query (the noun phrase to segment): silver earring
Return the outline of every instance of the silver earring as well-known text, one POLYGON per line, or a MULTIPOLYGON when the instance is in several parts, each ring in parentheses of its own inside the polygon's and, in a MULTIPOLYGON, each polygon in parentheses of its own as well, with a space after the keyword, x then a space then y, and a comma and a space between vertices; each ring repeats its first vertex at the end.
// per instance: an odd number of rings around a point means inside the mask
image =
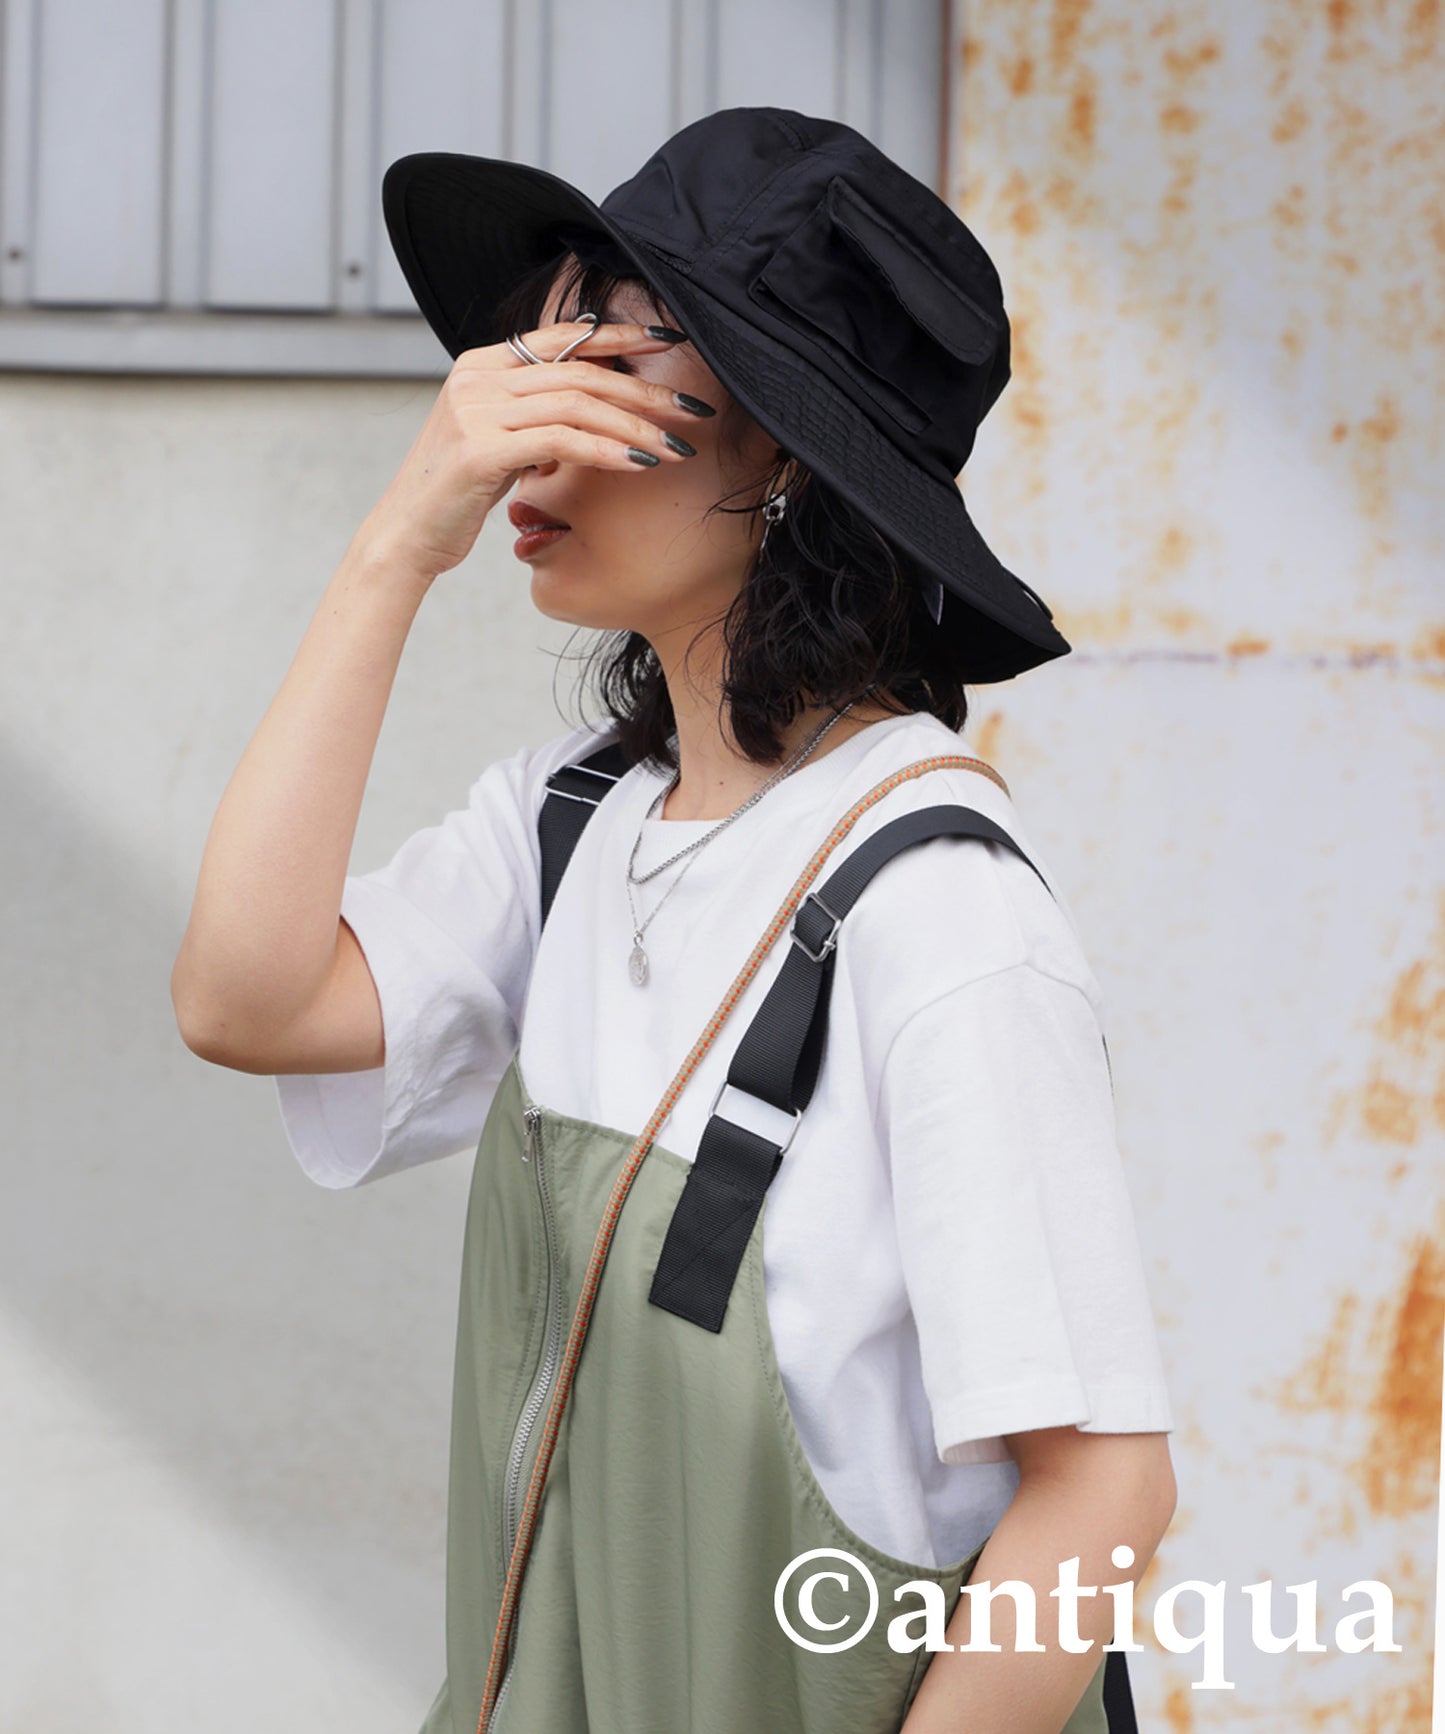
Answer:
POLYGON ((763 507, 764 529, 759 546, 759 555, 766 546, 771 526, 782 519, 786 511, 787 499, 786 490, 779 490, 768 498, 763 507))

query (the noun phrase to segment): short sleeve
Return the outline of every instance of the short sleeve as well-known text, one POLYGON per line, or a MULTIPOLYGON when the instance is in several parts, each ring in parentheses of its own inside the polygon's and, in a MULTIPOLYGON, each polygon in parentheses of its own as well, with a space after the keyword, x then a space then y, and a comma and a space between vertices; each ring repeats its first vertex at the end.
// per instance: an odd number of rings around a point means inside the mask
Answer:
POLYGON ((1095 1007, 1081 988, 1024 963, 1005 967, 950 990, 910 1015, 890 1042, 877 1099, 886 1134, 900 1254, 919 1337, 922 1373, 941 1461, 960 1464, 997 1457, 1002 1434, 1073 1423, 1088 1433, 1170 1431, 1173 1424, 1115 1123, 1109 1064, 1095 1007))
POLYGON ((345 880, 340 913, 357 938, 377 988, 385 1033, 385 1062, 372 1070, 319 1074, 286 1074, 275 1077, 280 1116, 294 1156, 308 1178, 329 1189, 354 1187, 476 1145, 496 1086, 515 1052, 540 924, 540 854, 536 825, 548 775, 559 765, 586 755, 599 731, 589 723, 539 747, 528 747, 488 767, 470 788, 466 804, 405 841, 386 866, 345 880))

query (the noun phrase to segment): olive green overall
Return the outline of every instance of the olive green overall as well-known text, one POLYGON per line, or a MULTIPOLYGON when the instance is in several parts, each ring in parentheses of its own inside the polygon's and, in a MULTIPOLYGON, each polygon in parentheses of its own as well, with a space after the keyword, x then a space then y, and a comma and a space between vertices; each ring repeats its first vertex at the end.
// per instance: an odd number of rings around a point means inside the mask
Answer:
MULTIPOLYGON (((950 1617, 982 1547, 941 1569, 896 1558, 867 1543, 842 1521, 811 1470, 793 1423, 773 1347, 764 1288, 765 1197, 753 1200, 712 1300, 659 1301, 668 1248, 707 1163, 679 1157, 653 1137, 736 998, 805 895, 793 932, 800 971, 830 969, 832 945, 820 937, 856 895, 834 879, 807 895, 821 859, 875 797, 922 768, 979 761, 945 757, 896 773, 860 801, 806 870, 641 1134, 563 1115, 531 1097, 515 1056, 496 1091, 476 1153, 465 1228, 452 1416, 447 1568, 447 1673, 420 1734, 848 1734, 897 1734, 934 1652, 890 1646, 889 1623, 922 1607, 917 1589, 895 1601, 904 1584, 937 1583, 950 1617), (822 1652, 792 1640, 775 1611, 775 1588, 792 1560, 814 1548, 829 1553, 792 1571, 783 1608, 800 1635, 814 1642, 863 1631, 857 1642, 822 1652), (816 1572, 809 1623, 795 1609, 800 1580, 816 1572), (872 1624, 862 1564, 877 1587, 872 1624)), ((1106 1734, 1102 1658, 1065 1734, 1106 1734)), ((712 1229, 671 1263, 679 1293, 727 1235, 712 1229)), ((908 816, 972 815, 956 834, 996 834, 984 816, 953 805, 908 816)), ((810 1095, 819 1055, 791 1101, 810 1095)), ((780 1150, 744 1131, 774 1162, 780 1150)))

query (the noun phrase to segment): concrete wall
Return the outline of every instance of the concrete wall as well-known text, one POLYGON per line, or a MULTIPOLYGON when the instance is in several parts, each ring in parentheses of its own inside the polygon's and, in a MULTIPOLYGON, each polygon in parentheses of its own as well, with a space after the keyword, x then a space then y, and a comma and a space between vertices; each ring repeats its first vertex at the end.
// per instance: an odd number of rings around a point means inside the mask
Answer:
MULTIPOLYGON (((435 390, 429 383, 213 382, 11 375, 0 378, 0 495, 6 676, 0 687, 6 1128, 0 1232, 0 1727, 70 1734, 104 1718, 119 1731, 415 1727, 441 1677, 447 1420, 466 1163, 437 1164, 400 1188, 324 1195, 291 1162, 268 1081, 211 1068, 187 1053, 174 1029, 167 984, 213 808, 354 529, 405 455, 435 390)), ((468 565, 435 586, 407 647, 355 847, 358 866, 377 865, 403 837, 458 802, 485 762, 563 727, 549 657, 570 635, 534 612, 505 521, 491 522, 468 565)))
MULTIPOLYGON (((1181 1512, 1143 1586, 1135 1682, 1144 1727, 1411 1731, 1428 1727, 1445 1255, 1440 1199, 1445 922, 1438 870, 1442 693, 1439 187, 1440 25, 1428 6, 974 4, 956 19, 955 196, 1000 263, 1015 327, 1015 379, 985 426, 963 485, 986 533, 1054 606, 1074 655, 1013 685, 977 689, 978 733, 1068 884, 1106 994, 1121 1129, 1176 1405, 1181 1512), (1147 1632, 1153 1596, 1186 1578, 1227 1583, 1230 1693, 1191 1690, 1201 1661, 1162 1652, 1147 1632), (1243 1584, 1263 1580, 1319 1583, 1325 1655, 1259 1656, 1250 1645, 1243 1584), (1399 1655, 1343 1656, 1332 1647, 1342 1588, 1369 1576, 1394 1589, 1399 1655)), ((414 1727, 441 1677, 447 1419, 465 1159, 349 1195, 312 1189, 289 1159, 268 1082, 203 1066, 174 1034, 166 984, 211 812, 349 537, 406 452, 435 384, 186 380, 0 375, 0 539, 7 677, 1 685, 7 1142, 0 1227, 0 1726, 33 1729, 376 1730, 414 1727)), ((402 664, 354 854, 365 868, 460 798, 482 764, 574 721, 565 631, 536 616, 500 521, 427 601, 402 664)))

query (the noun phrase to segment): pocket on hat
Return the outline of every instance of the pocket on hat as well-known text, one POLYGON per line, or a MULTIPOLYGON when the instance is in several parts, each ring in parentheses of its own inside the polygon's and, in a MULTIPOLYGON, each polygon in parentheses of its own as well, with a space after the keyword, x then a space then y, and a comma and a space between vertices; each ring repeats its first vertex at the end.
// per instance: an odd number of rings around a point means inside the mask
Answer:
POLYGON ((840 176, 836 176, 814 209, 776 249, 749 287, 756 302, 816 348, 843 384, 861 391, 911 434, 958 413, 959 394, 973 398, 998 346, 1002 329, 997 321, 840 176))

